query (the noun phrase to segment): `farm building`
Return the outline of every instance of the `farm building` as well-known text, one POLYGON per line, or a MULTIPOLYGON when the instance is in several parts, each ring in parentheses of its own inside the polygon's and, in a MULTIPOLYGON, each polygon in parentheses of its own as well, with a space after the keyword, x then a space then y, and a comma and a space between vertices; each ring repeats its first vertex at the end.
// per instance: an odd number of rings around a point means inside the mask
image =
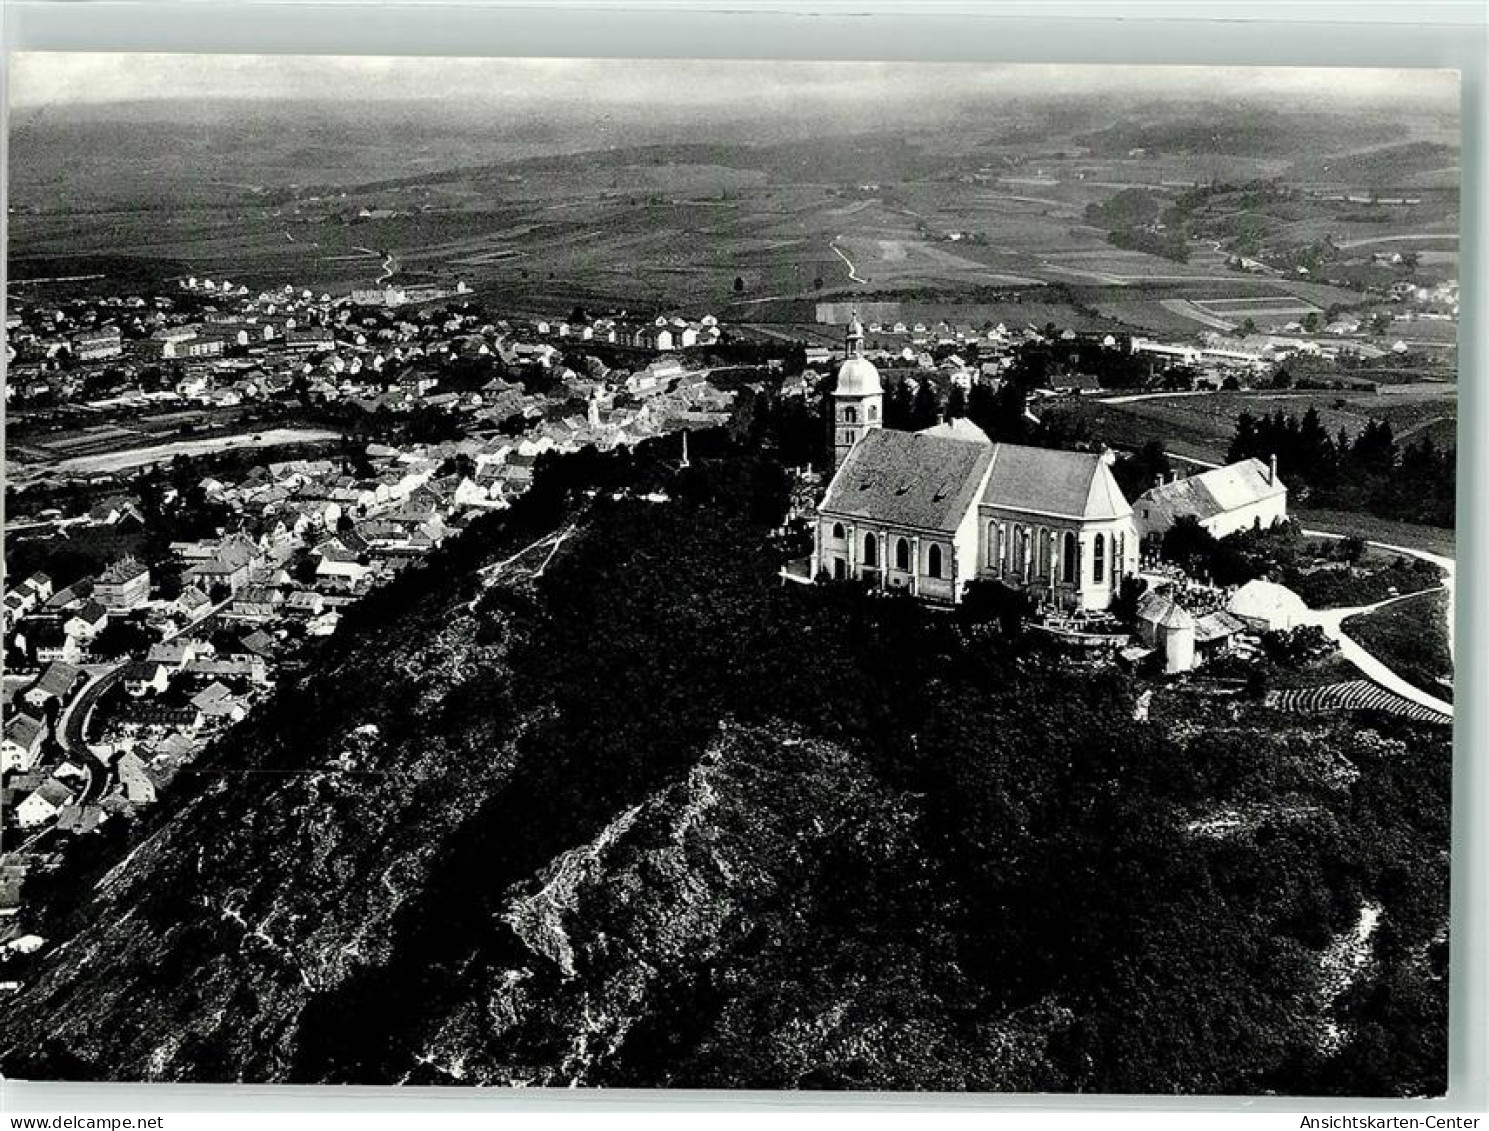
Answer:
POLYGON ((1275 457, 1270 465, 1250 459, 1185 478, 1177 478, 1150 488, 1139 497, 1134 507, 1138 530, 1145 541, 1160 538, 1180 517, 1191 516, 1214 537, 1219 538, 1247 529, 1270 526, 1287 518, 1287 487, 1278 479, 1275 457))

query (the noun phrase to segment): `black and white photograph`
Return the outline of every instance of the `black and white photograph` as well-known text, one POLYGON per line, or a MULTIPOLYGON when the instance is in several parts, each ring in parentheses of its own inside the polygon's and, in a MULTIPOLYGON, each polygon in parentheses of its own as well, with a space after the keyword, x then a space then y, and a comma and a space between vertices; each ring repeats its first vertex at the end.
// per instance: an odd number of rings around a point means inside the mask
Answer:
POLYGON ((20 1081, 1172 1096, 1441 1097, 1447 1089, 1460 236, 1460 75, 1453 70, 1076 64, 18 52, 8 57, 3 743, 0 747, 0 1075, 20 1081))

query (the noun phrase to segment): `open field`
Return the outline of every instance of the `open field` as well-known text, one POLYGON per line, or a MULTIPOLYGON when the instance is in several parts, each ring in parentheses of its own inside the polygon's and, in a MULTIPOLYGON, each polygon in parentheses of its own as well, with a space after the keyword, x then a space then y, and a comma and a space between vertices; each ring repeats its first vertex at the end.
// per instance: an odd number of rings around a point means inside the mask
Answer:
POLYGON ((1398 522, 1361 512, 1290 506, 1290 515, 1306 529, 1343 534, 1356 534, 1369 540, 1392 545, 1417 548, 1450 558, 1455 557, 1456 536, 1454 530, 1425 524, 1398 522))
POLYGON ((1171 451, 1215 463, 1223 462, 1235 430, 1235 421, 1243 411, 1258 416, 1281 410, 1299 416, 1313 406, 1331 436, 1343 428, 1353 436, 1372 418, 1388 421, 1398 439, 1412 439, 1419 430, 1433 429, 1434 440, 1454 427, 1457 410, 1455 385, 1435 383, 1382 385, 1377 392, 1252 390, 1185 396, 1156 397, 1114 405, 1089 397, 1071 403, 1070 410, 1086 418, 1099 435, 1115 446, 1135 446, 1156 435, 1162 437, 1171 451))
POLYGON ((1346 619, 1341 627, 1345 633, 1413 685, 1430 694, 1451 700, 1453 667, 1447 637, 1448 597, 1443 591, 1433 591, 1390 603, 1375 611, 1346 619))
POLYGON ((11 481, 20 482, 44 474, 63 474, 84 475, 116 472, 167 461, 179 455, 199 455, 246 447, 265 448, 316 441, 335 441, 339 434, 325 429, 295 428, 270 428, 251 433, 238 432, 196 439, 185 439, 93 454, 74 456, 39 465, 11 464, 9 468, 11 481), (34 467, 35 475, 27 475, 34 467))
MULTIPOLYGON (((753 322, 804 322, 794 305, 829 296, 956 296, 1058 285, 1075 293, 1089 329, 1107 325, 1189 337, 1251 317, 1261 325, 1360 300, 1360 293, 1282 275, 1249 275, 1227 268, 1225 241, 1238 234, 1287 245, 1330 236, 1367 264, 1371 249, 1423 249, 1453 270, 1456 194, 1425 189, 1370 197, 1388 181, 1456 166, 1456 151, 1444 141, 1300 114, 1228 134, 1197 134, 1135 122, 1063 135, 1035 125, 918 125, 904 131, 819 134, 801 123, 775 124, 762 139, 726 130, 687 139, 639 122, 618 136, 612 123, 554 117, 547 129, 443 121, 422 124, 385 108, 327 130, 245 105, 230 119, 199 130, 187 151, 169 143, 158 123, 58 124, 17 134, 9 236, 14 277, 104 274, 121 288, 193 274, 266 288, 293 283, 338 294, 375 279, 385 252, 412 271, 463 278, 481 298, 512 310, 683 308, 753 322), (1165 205, 1212 180, 1237 184, 1276 177, 1301 190, 1257 209, 1234 207, 1223 195, 1201 208, 1187 263, 1113 246, 1085 210, 1127 188, 1144 187, 1165 205), (390 137, 400 145, 398 162, 386 160, 390 137), (110 177, 88 177, 108 157, 110 177)), ((1050 296, 1051 316, 999 311, 994 320, 1072 323, 1076 311, 1061 295, 1050 296)), ((46 284, 35 293, 66 294, 68 284, 46 284)))

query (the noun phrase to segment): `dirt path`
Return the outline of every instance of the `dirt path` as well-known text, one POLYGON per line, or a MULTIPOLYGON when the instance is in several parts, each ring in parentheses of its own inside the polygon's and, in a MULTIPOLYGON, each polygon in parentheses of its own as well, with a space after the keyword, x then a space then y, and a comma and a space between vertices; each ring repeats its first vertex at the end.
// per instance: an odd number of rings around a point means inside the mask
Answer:
POLYGON ((858 283, 867 283, 868 281, 857 274, 856 269, 852 261, 837 247, 836 239, 829 244, 831 249, 843 262, 847 266, 848 277, 850 281, 858 283))

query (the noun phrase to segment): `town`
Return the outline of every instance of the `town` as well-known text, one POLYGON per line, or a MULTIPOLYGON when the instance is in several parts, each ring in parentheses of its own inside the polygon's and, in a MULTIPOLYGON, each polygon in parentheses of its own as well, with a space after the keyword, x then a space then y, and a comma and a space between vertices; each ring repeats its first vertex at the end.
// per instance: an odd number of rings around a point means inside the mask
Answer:
MULTIPOLYGON (((27 542, 64 561, 65 577, 39 569, 8 588, 4 597, 6 712, 0 759, 8 831, 0 906, 11 935, 25 862, 49 859, 59 834, 86 834, 108 819, 150 804, 208 743, 244 717, 274 685, 282 660, 306 640, 335 633, 340 611, 461 530, 472 515, 505 508, 528 488, 541 455, 611 447, 674 431, 714 427, 727 420, 732 397, 677 351, 719 340, 716 318, 538 320, 519 329, 446 310, 395 317, 390 308, 445 295, 374 290, 334 299, 302 289, 253 295, 228 281, 189 278, 168 295, 76 301, 58 309, 13 303, 7 342, 13 438, 17 409, 41 405, 88 421, 55 441, 40 428, 34 441, 52 460, 44 465, 11 461, 7 550, 27 542), (211 413, 244 405, 301 406, 306 400, 369 415, 426 413, 425 430, 461 439, 364 443, 354 450, 245 463, 235 457, 264 438, 235 431, 211 440, 211 413), (563 364, 563 346, 621 343, 631 367, 613 369, 591 353, 581 375, 563 364), (139 447, 134 420, 209 437, 139 447), (102 547, 106 567, 92 574, 73 547, 102 547), (115 549, 155 544, 154 562, 115 549), (201 532, 162 543, 163 530, 201 532)), ((290 443, 336 436, 321 429, 283 429, 290 443)))
MULTIPOLYGON (((1275 457, 1168 471, 1129 501, 1113 477, 1114 455, 994 444, 968 413, 1017 383, 1029 360, 1061 356, 1016 403, 1027 426, 1122 392, 1271 389, 1289 359, 1367 360, 1407 350, 1360 339, 1358 321, 1229 338, 1210 331, 1195 343, 1037 327, 861 322, 853 309, 842 346, 771 346, 704 316, 495 318, 471 306, 469 288, 370 288, 336 298, 293 287, 254 294, 241 284, 189 277, 168 293, 12 306, 6 396, 26 427, 13 427, 8 557, 58 558, 66 574, 35 570, 5 592, 6 710, 3 750, 5 820, 21 843, 6 847, 4 909, 18 932, 21 876, 103 822, 151 804, 201 751, 254 709, 307 641, 335 633, 341 610, 461 530, 474 514, 505 508, 529 486, 540 457, 727 424, 741 389, 816 404, 825 392, 837 423, 833 486, 803 463, 804 507, 793 517, 814 529, 813 554, 783 568, 784 579, 853 578, 955 605, 973 580, 992 578, 1035 599, 1034 626, 1078 655, 1181 673, 1211 659, 1259 654, 1263 636, 1341 620, 1311 615, 1299 596, 1264 576, 1226 587, 1164 559, 1164 535, 1189 524, 1210 540, 1286 526, 1288 492, 1275 457), (345 431, 354 414, 382 422, 397 441, 350 442, 345 431), (955 510, 941 500, 952 467, 968 476, 955 510), (910 433, 878 430, 919 413, 942 421, 910 433), (873 498, 848 486, 856 476, 876 485, 873 498), (230 415, 247 407, 278 415, 261 420, 230 415), (1136 580, 1146 592, 1137 604, 1123 587, 1136 580), (266 432, 279 443, 252 459, 266 432), (900 411, 883 403, 890 381, 900 411)), ((1382 685, 1340 684, 1350 698, 1429 719, 1450 719, 1451 705, 1389 676, 1382 685)), ((1456 286, 1384 296, 1404 307, 1398 318, 1456 312, 1456 286)), ((1317 565, 1336 571, 1342 562, 1320 544, 1317 565)), ((828 325, 843 311, 831 303, 818 312, 828 325)))
MULTIPOLYGON (((133 99, 73 102, 18 79, 5 318, 6 471, 0 765, 0 1068, 23 1079, 1205 1094, 1437 1095, 1445 1069, 1454 706, 1460 291, 1458 87, 1442 75, 1338 71, 1321 79, 1216 68, 1212 92, 1181 69, 1037 72, 1011 68, 582 61, 468 60, 258 58, 216 69, 184 56, 133 99), (235 98, 269 79, 304 98, 235 98)), ((99 77, 108 67, 82 55, 26 65, 99 77)))

